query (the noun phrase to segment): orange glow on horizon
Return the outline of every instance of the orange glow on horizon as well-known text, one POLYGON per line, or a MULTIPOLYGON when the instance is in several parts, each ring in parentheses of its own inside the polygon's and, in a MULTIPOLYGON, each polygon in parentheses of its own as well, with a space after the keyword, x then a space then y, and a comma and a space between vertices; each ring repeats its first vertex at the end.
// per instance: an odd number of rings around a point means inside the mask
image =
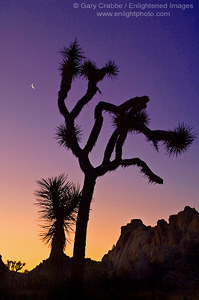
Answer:
MULTIPOLYGON (((167 221, 170 214, 177 213, 184 208, 187 204, 191 206, 191 203, 183 201, 177 203, 173 202, 173 192, 168 190, 167 183, 162 186, 158 186, 148 185, 144 179, 138 184, 139 177, 135 181, 136 191, 131 186, 132 194, 125 193, 125 190, 129 191, 129 182, 119 180, 120 184, 115 185, 116 180, 118 183, 118 178, 123 178, 124 171, 122 170, 112 174, 97 182, 93 201, 91 207, 90 215, 87 234, 86 253, 86 257, 99 261, 108 251, 112 249, 113 244, 116 244, 121 232, 121 226, 124 226, 133 219, 141 218, 145 225, 150 225, 155 226, 158 220, 163 218, 167 221), (146 202, 146 195, 150 195, 150 199, 149 197, 146 202)), ((0 236, 1 238, 0 253, 5 264, 9 260, 20 260, 26 263, 25 269, 31 270, 41 262, 49 257, 50 251, 50 247, 45 246, 40 239, 39 234, 39 224, 42 223, 38 220, 37 207, 33 204, 35 200, 34 194, 29 192, 30 197, 27 202, 27 197, 21 196, 19 202, 13 200, 13 203, 5 202, 1 209, 2 214, 0 230, 0 236)), ((73 246, 74 232, 69 237, 70 242, 66 244, 65 254, 71 257, 73 253, 73 246)), ((16 189, 9 192, 10 199, 18 199, 21 194, 21 188, 16 189)), ((128 178, 132 171, 126 173, 128 178)))

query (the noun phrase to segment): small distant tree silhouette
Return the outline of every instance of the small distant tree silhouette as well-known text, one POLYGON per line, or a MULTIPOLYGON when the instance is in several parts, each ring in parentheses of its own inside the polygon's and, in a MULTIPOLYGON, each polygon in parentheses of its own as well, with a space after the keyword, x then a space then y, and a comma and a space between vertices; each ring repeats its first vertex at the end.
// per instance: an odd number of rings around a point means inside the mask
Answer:
POLYGON ((22 261, 15 262, 17 261, 7 260, 7 265, 6 263, 7 268, 11 271, 17 272, 21 270, 22 270, 22 268, 27 264, 25 263, 20 262, 22 261))
POLYGON ((113 78, 117 77, 118 73, 118 68, 114 61, 109 60, 100 70, 93 61, 84 58, 84 54, 76 39, 69 47, 64 47, 61 52, 63 59, 60 65, 61 77, 60 89, 58 93, 58 105, 60 113, 64 116, 65 123, 57 128, 57 137, 60 144, 70 150, 77 157, 81 169, 84 174, 84 181, 77 219, 76 227, 71 278, 73 295, 80 298, 82 293, 84 269, 84 263, 86 239, 87 225, 89 217, 90 206, 92 199, 97 178, 104 175, 108 172, 116 170, 119 167, 137 166, 144 175, 148 178, 149 182, 154 183, 162 184, 163 180, 158 175, 154 174, 147 164, 138 157, 127 159, 123 158, 123 147, 128 134, 133 132, 143 134, 153 145, 156 150, 158 150, 158 145, 160 141, 166 147, 166 153, 170 155, 176 155, 180 154, 189 148, 194 139, 194 136, 189 127, 183 124, 178 126, 173 130, 166 131, 162 130, 153 130, 149 129, 149 118, 145 110, 149 101, 147 96, 131 98, 118 106, 105 102, 100 102, 96 105, 94 113, 94 124, 87 141, 83 147, 80 147, 81 128, 75 122, 80 113, 87 103, 93 99, 97 92, 101 93, 97 85, 101 81, 106 77, 113 78), (114 129, 105 148, 102 161, 97 167, 92 166, 89 156, 97 141, 103 125, 103 112, 108 112, 113 118, 114 129), (71 88, 73 82, 76 77, 83 77, 88 81, 87 92, 76 103, 70 113, 66 106, 65 101, 71 88))
POLYGON ((39 189, 34 193, 38 197, 36 204, 39 208, 39 212, 41 219, 45 221, 44 225, 42 225, 43 230, 41 234, 42 240, 47 244, 51 243, 51 248, 50 259, 58 262, 63 256, 66 243, 66 234, 64 233, 69 233, 76 219, 77 211, 81 195, 80 188, 67 180, 67 176, 63 175, 55 177, 39 180, 37 182, 39 189))
POLYGON ((7 264, 6 265, 9 270, 12 271, 11 276, 11 283, 12 289, 14 285, 14 281, 16 273, 23 269, 23 268, 26 264, 27 263, 23 263, 20 261, 16 262, 18 261, 7 260, 7 264))

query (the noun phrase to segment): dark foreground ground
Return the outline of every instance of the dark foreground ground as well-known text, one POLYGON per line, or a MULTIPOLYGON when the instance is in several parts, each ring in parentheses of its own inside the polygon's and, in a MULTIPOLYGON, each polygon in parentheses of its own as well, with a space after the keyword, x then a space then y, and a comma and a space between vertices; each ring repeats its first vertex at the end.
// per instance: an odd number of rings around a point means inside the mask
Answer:
MULTIPOLYGON (((199 300, 199 292, 195 291, 174 291, 170 292, 160 291, 134 291, 136 292, 130 291, 103 291, 98 290, 90 292, 86 292, 83 299, 86 300, 127 300, 199 300)), ((69 299, 67 296, 67 292, 63 293, 55 292, 48 293, 50 292, 46 290, 38 291, 22 290, 20 291, 2 291, 0 296, 0 300, 59 300, 65 300, 69 299)))
MULTIPOLYGON (((182 263, 177 269, 171 266, 167 267, 159 265, 155 265, 147 276, 138 278, 123 272, 118 274, 112 273, 101 263, 92 261, 87 258, 86 262, 85 283, 83 300, 173 300, 199 300, 199 264, 194 256, 193 265, 188 266, 182 263)), ((69 287, 71 259, 65 257, 61 266, 48 259, 44 261, 34 269, 28 273, 18 273, 9 271, 2 263, 0 270, 0 300, 69 300, 68 292, 69 287)))

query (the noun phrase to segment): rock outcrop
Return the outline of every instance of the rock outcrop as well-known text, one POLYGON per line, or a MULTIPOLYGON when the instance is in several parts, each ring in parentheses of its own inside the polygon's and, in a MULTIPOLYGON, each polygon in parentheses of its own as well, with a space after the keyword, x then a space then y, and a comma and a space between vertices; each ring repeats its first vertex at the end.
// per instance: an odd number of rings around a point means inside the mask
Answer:
POLYGON ((2 260, 2 256, 0 254, 0 283, 9 272, 8 268, 6 266, 3 262, 2 260))
POLYGON ((0 296, 1 294, 1 290, 7 283, 7 282, 9 279, 10 272, 6 266, 3 262, 2 260, 2 256, 0 254, 0 296))
POLYGON ((115 247, 104 256, 102 260, 109 270, 111 270, 116 274, 128 272, 128 274, 138 278, 144 278, 148 275, 150 276, 155 267, 161 270, 160 266, 165 269, 165 274, 172 271, 176 274, 174 275, 180 278, 183 272, 195 278, 199 275, 198 269, 194 267, 194 261, 198 268, 199 266, 199 213, 194 208, 186 207, 176 215, 170 216, 168 224, 165 220, 158 220, 156 227, 145 226, 141 220, 137 219, 133 220, 125 226, 121 227, 121 234, 115 247), (197 269, 195 274, 193 268, 197 269))

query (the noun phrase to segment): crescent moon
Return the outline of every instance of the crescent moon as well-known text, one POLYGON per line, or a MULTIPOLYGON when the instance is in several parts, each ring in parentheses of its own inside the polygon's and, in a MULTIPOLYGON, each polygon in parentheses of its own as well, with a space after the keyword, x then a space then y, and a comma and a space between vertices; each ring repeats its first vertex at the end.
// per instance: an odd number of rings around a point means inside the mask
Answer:
POLYGON ((35 88, 34 84, 31 84, 31 88, 34 89, 35 89, 35 88))

